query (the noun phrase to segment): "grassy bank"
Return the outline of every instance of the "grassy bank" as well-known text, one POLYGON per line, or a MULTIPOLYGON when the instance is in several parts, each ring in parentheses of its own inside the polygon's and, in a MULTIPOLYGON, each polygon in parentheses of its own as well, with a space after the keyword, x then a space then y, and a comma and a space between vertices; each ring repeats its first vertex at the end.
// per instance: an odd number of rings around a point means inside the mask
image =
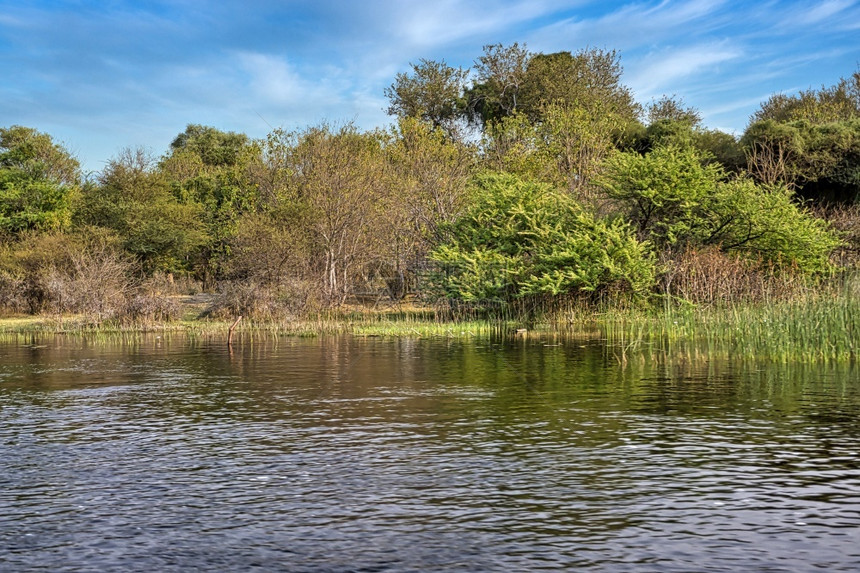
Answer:
POLYGON ((669 306, 655 312, 608 312, 598 321, 607 341, 623 349, 626 353, 661 354, 675 357, 761 359, 777 362, 855 362, 860 356, 860 285, 855 284, 837 292, 824 292, 806 295, 798 299, 753 305, 737 303, 707 307, 669 306))
MULTIPOLYGON (((589 340, 605 342, 620 359, 645 359, 667 356, 694 359, 750 359, 780 362, 841 362, 857 360, 860 349, 860 281, 856 280, 838 290, 807 294, 794 300, 754 304, 734 303, 702 307, 690 305, 667 305, 649 310, 608 308, 600 310, 569 309, 542 321, 532 322, 511 317, 504 320, 441 320, 432 310, 416 308, 405 310, 352 310, 323 314, 310 318, 276 321, 243 320, 236 327, 236 336, 310 336, 344 334, 360 336, 471 338, 502 337, 525 340, 552 337, 557 340, 589 340)), ((185 333, 190 336, 226 336, 233 321, 192 318, 161 324, 94 324, 81 317, 69 316, 61 320, 56 317, 16 317, 0 319, 0 334, 6 336, 63 333, 77 335, 145 332, 185 333)))

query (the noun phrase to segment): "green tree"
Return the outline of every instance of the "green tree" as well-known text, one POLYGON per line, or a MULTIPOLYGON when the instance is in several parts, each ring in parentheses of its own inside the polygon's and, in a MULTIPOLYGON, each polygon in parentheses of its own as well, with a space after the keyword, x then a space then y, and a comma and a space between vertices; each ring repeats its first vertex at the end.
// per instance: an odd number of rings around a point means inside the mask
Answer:
POLYGON ((486 162, 491 169, 502 170, 545 182, 557 187, 566 189, 573 197, 584 200, 592 197, 592 182, 601 169, 602 163, 614 148, 616 136, 625 122, 610 110, 604 110, 598 102, 588 108, 559 103, 544 106, 544 118, 535 124, 523 114, 515 113, 489 125, 483 141, 486 162))
POLYGON ((470 120, 481 125, 497 121, 516 112, 518 107, 520 92, 526 80, 529 61, 532 56, 525 47, 515 43, 509 46, 498 44, 484 45, 484 53, 475 63, 476 82, 465 93, 468 113, 470 120))
POLYGON ((241 218, 259 207, 258 183, 256 179, 260 172, 261 146, 243 134, 222 131, 212 127, 191 124, 171 142, 170 152, 160 161, 159 169, 165 177, 174 196, 183 204, 196 206, 201 214, 208 239, 195 262, 195 269, 205 288, 211 288, 223 275, 223 266, 230 255, 230 244, 241 218))
POLYGON ((664 95, 659 99, 653 101, 646 108, 645 112, 647 123, 652 125, 658 122, 667 121, 676 122, 694 127, 700 127, 702 120, 700 112, 695 108, 686 106, 683 100, 676 97, 672 97, 664 95))
POLYGON ((196 254, 206 241, 202 210, 199 205, 179 202, 171 192, 169 183, 150 156, 143 149, 126 149, 110 161, 95 183, 84 186, 82 201, 76 217, 78 225, 92 225, 113 230, 121 239, 125 251, 133 256, 146 275, 156 271, 173 272, 187 271, 196 254))
POLYGON ((802 197, 823 202, 852 203, 860 199, 860 118, 851 120, 817 124, 804 120, 783 123, 772 120, 759 121, 748 128, 741 142, 747 154, 749 171, 760 181, 767 184, 783 183, 796 189, 802 197))
POLYGON ((468 70, 449 66, 443 61, 421 59, 418 64, 412 64, 412 74, 398 73, 393 84, 385 89, 385 95, 389 99, 388 114, 402 118, 407 117, 419 118, 430 123, 435 127, 440 127, 453 136, 458 135, 458 121, 462 115, 463 103, 462 96, 468 70))
POLYGON ((43 179, 54 183, 71 187, 79 184, 81 178, 79 162, 62 146, 54 142, 49 135, 27 127, 13 126, 8 128, 0 128, 0 168, 20 171, 32 179, 43 179))
POLYGON ((80 174, 78 162, 61 146, 53 142, 52 138, 31 128, 14 126, 0 129, 0 232, 18 234, 28 230, 46 231, 64 229, 70 224, 74 200, 79 190, 80 174))
POLYGON ((413 118, 403 118, 390 133, 385 146, 391 198, 386 204, 386 237, 379 271, 386 278, 387 288, 394 297, 401 297, 417 277, 418 271, 426 260, 427 253, 440 238, 439 226, 452 221, 461 214, 466 202, 466 185, 476 162, 475 149, 450 138, 441 130, 413 118))
POLYGON ((440 267, 435 279, 447 298, 473 302, 507 302, 529 296, 549 297, 582 293, 599 293, 608 289, 619 289, 641 294, 653 285, 655 275, 653 258, 647 244, 637 241, 626 224, 620 221, 608 222, 596 218, 581 208, 566 194, 553 190, 549 185, 531 182, 509 174, 487 174, 476 178, 472 187, 473 202, 464 215, 446 227, 447 237, 430 256, 440 267))
POLYGON ((860 69, 847 78, 842 78, 833 86, 804 90, 794 95, 782 94, 775 94, 765 101, 751 119, 751 124, 767 120, 783 123, 803 120, 815 124, 831 123, 855 119, 860 119, 860 69))
POLYGON ((621 83, 622 68, 617 52, 613 50, 585 49, 573 54, 566 52, 533 55, 529 61, 524 81, 519 93, 519 108, 534 121, 542 120, 547 105, 570 106, 594 110, 598 107, 604 112, 623 118, 628 121, 636 121, 642 108, 636 103, 630 90, 621 83))
POLYGON ((658 248, 674 254, 691 247, 714 245, 727 252, 734 252, 783 266, 795 265, 804 272, 818 272, 829 268, 829 255, 839 242, 826 223, 812 216, 793 202, 791 192, 784 187, 760 187, 750 180, 742 178, 727 178, 723 168, 707 161, 696 148, 658 147, 645 155, 634 153, 618 153, 609 159, 601 183, 608 196, 618 202, 626 217, 638 230, 640 239, 652 241, 658 248))
POLYGON ((320 294, 322 302, 329 305, 340 304, 365 281, 369 267, 378 262, 390 232, 386 214, 391 207, 389 177, 382 145, 383 137, 378 133, 361 133, 351 123, 337 128, 324 125, 296 133, 281 133, 282 143, 274 148, 284 155, 273 162, 283 172, 276 177, 284 185, 271 212, 283 221, 294 225, 307 249, 309 280, 320 294))

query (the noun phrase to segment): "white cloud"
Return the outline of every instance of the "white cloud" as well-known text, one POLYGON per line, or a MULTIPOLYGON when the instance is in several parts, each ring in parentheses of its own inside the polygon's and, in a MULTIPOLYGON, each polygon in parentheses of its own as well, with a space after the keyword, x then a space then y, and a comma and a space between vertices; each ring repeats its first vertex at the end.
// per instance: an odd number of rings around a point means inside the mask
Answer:
POLYGON ((711 71, 720 64, 740 58, 743 54, 742 50, 723 44, 705 44, 675 49, 668 49, 652 52, 642 58, 626 77, 628 83, 640 99, 654 97, 674 92, 685 91, 677 81, 683 79, 687 82, 692 77, 711 71))
POLYGON ((628 4, 599 18, 587 19, 567 19, 534 31, 528 44, 541 51, 554 51, 571 47, 604 46, 622 50, 631 47, 659 43, 678 36, 688 36, 694 31, 699 34, 723 24, 726 15, 718 15, 725 0, 693 0, 681 3, 664 1, 655 6, 650 3, 641 2, 628 4))
POLYGON ((815 5, 808 9, 795 15, 792 22, 789 23, 794 26, 799 25, 810 25, 819 23, 830 19, 840 13, 851 7, 856 3, 852 0, 829 0, 815 5))
POLYGON ((490 4, 463 0, 442 0, 440 1, 409 5, 400 12, 399 21, 391 23, 400 31, 397 35, 401 40, 415 47, 430 47, 443 45, 467 39, 487 37, 532 21, 548 14, 554 13, 562 7, 571 8, 584 2, 572 2, 520 0, 515 2, 494 2, 490 4))
POLYGON ((341 79, 341 70, 335 67, 319 70, 317 77, 299 73, 285 58, 268 54, 245 52, 240 52, 235 56, 241 71, 248 76, 247 83, 251 90, 251 97, 267 104, 290 105, 301 105, 315 107, 336 102, 341 99, 340 94, 349 88, 349 83, 341 79))

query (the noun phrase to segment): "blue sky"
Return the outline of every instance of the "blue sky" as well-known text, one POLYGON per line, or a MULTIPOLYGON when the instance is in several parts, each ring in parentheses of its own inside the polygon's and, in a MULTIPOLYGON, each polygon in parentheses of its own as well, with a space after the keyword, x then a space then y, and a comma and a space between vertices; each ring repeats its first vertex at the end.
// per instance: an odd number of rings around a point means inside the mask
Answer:
POLYGON ((701 111, 706 126, 741 133, 751 115, 770 94, 829 85, 857 70, 860 63, 860 0, 788 1, 679 0, 675 1, 504 0, 258 1, 52 1, 0 0, 0 126, 25 125, 50 134, 78 156, 87 171, 98 171, 125 146, 144 146, 159 156, 187 123, 200 123, 261 138, 275 127, 297 129, 320 123, 353 121, 363 129, 389 124, 383 89, 420 58, 437 59, 468 68, 486 44, 521 42, 534 52, 576 51, 586 47, 618 49, 624 69, 623 81, 643 104, 664 94, 678 96, 701 111))

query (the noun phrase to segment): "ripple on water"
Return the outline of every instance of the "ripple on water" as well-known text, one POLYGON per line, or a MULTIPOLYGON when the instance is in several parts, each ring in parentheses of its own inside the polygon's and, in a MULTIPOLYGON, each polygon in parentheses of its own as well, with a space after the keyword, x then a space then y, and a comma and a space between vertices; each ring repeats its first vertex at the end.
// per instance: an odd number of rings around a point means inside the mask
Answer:
MULTIPOLYGON (((789 398, 746 378, 678 382, 678 378, 614 372, 624 383, 602 382, 607 366, 586 372, 558 369, 559 348, 549 349, 525 382, 509 367, 501 374, 479 375, 474 362, 497 364, 501 350, 428 346, 421 349, 381 345, 365 356, 351 347, 317 348, 305 356, 301 345, 240 362, 225 355, 191 350, 158 357, 158 370, 148 372, 139 358, 95 359, 88 363, 117 384, 63 383, 53 387, 0 382, 0 547, 0 570, 143 570, 443 571, 571 569, 618 571, 852 571, 860 568, 860 431, 855 423, 860 406, 856 387, 814 393, 815 412, 807 412, 808 379, 789 398), (826 409, 840 412, 838 417, 820 415, 826 409)), ((51 367, 44 365, 26 374, 38 382, 51 367)), ((515 348, 507 363, 524 365, 515 348)), ((65 365, 64 376, 79 375, 65 365)))

